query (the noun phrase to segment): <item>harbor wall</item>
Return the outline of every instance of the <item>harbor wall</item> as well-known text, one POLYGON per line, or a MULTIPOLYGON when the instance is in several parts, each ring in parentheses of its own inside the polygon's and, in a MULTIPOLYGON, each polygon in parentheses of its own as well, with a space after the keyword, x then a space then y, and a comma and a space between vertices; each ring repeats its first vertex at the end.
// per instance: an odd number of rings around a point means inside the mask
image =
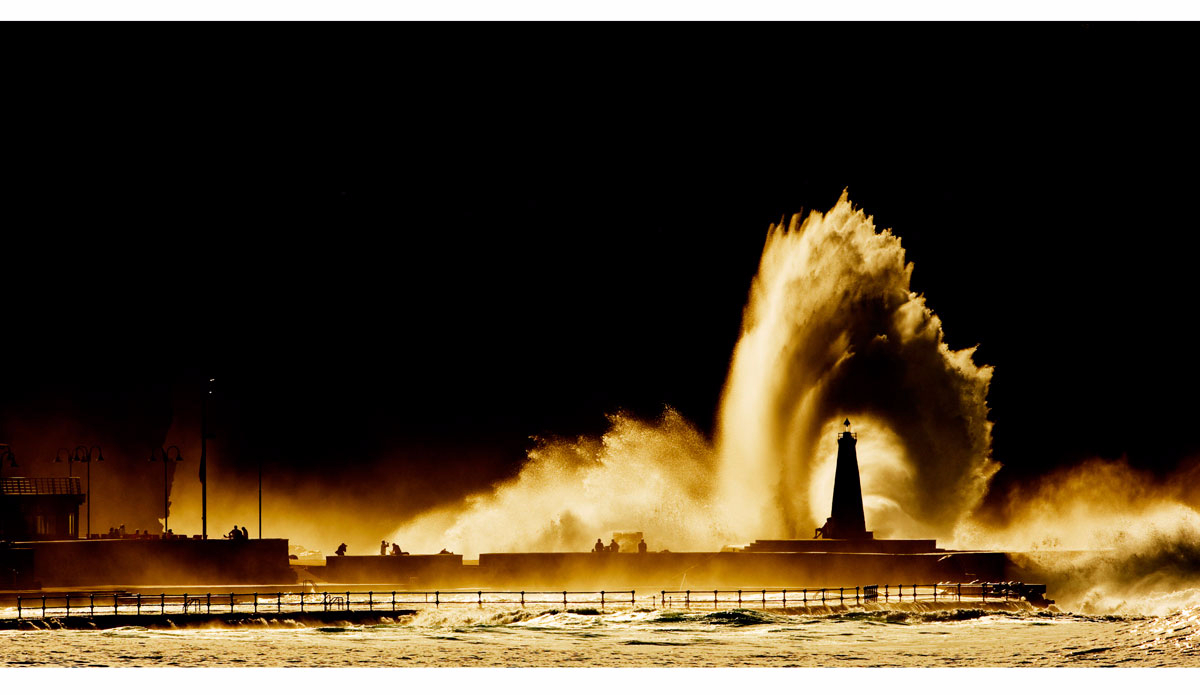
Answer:
POLYGON ((289 567, 287 539, 224 540, 220 539, 111 539, 32 542, 15 544, 16 548, 32 550, 33 556, 33 576, 44 587, 140 585, 221 585, 295 583, 295 574, 289 567))
POLYGON ((427 588, 434 589, 459 586, 463 583, 465 572, 461 554, 435 554, 431 555, 367 556, 327 556, 325 569, 313 572, 329 583, 362 584, 387 584, 402 585, 415 589, 427 588))
POLYGON ((996 581, 1005 579, 1005 554, 988 552, 900 554, 861 553, 678 553, 522 553, 480 554, 478 580, 482 587, 501 589, 585 590, 600 587, 665 587, 676 589, 708 589, 757 587, 847 586, 948 582, 996 581))

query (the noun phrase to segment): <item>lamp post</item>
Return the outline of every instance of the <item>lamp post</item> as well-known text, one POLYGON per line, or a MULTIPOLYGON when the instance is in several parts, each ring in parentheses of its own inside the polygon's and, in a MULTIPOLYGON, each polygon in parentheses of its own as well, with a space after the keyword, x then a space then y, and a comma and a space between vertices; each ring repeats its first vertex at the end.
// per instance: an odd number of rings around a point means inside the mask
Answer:
POLYGON ((3 477, 4 473, 4 462, 8 460, 10 469, 18 467, 10 445, 2 443, 0 443, 0 477, 3 477))
POLYGON ((209 378, 208 387, 202 397, 201 426, 201 447, 199 471, 199 475, 202 486, 202 539, 207 540, 207 517, 206 513, 207 489, 206 455, 207 441, 211 436, 208 430, 207 415, 209 398, 212 394, 214 378, 209 378))
POLYGON ((60 447, 56 452, 54 460, 55 463, 60 463, 64 460, 60 456, 61 453, 66 452, 67 456, 66 461, 68 464, 68 478, 72 476, 72 464, 74 460, 74 457, 70 450, 64 447, 60 447))
POLYGON ((183 461, 179 447, 174 445, 164 448, 160 446, 157 450, 153 449, 150 456, 149 461, 153 462, 157 461, 156 456, 161 455, 163 463, 164 473, 164 515, 163 532, 164 536, 168 530, 169 510, 169 485, 170 479, 168 473, 168 464, 171 450, 175 450, 175 456, 174 461, 179 462, 183 461))
POLYGON ((87 522, 86 538, 90 538, 90 514, 92 506, 90 492, 90 464, 92 460, 92 452, 95 451, 97 455, 95 461, 100 462, 104 461, 101 448, 97 446, 83 447, 85 446, 77 446, 73 453, 73 460, 87 464, 87 490, 85 499, 87 504, 87 522))

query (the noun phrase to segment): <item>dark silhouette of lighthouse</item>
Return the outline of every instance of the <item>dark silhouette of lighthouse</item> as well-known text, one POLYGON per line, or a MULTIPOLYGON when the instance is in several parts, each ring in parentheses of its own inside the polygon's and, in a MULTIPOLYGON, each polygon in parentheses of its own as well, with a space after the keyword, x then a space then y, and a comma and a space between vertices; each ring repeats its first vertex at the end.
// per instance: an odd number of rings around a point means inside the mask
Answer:
POLYGON ((856 434, 850 431, 850 422, 847 418, 844 423, 846 430, 838 436, 838 454, 831 514, 824 526, 817 530, 816 536, 831 539, 871 539, 873 534, 865 529, 865 524, 860 479, 856 451, 856 434))

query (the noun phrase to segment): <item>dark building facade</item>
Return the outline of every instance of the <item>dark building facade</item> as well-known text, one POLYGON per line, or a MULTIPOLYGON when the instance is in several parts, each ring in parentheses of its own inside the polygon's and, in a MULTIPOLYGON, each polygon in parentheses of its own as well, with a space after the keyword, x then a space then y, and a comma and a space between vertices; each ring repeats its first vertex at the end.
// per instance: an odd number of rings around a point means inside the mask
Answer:
POLYGON ((50 478, 34 478, 6 477, 0 479, 0 540, 15 541, 63 540, 79 538, 79 509, 85 498, 81 488, 80 479, 76 477, 50 478))

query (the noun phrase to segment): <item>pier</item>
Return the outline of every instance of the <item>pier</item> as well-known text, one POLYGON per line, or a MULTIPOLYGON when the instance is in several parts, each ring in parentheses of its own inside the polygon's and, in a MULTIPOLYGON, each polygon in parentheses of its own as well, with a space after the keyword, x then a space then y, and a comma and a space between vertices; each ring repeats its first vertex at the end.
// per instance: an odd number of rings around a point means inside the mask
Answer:
POLYGON ((1045 586, 1010 583, 897 585, 842 587, 765 588, 709 591, 682 590, 639 593, 635 590, 568 591, 498 591, 468 590, 434 591, 256 592, 149 594, 118 592, 63 593, 17 596, 8 617, 0 617, 0 629, 33 629, 48 627, 103 629, 128 625, 179 627, 217 621, 230 624, 267 618, 303 622, 367 622, 413 615, 418 608, 512 606, 675 609, 738 608, 785 608, 838 605, 891 604, 926 602, 952 604, 1025 601, 1035 605, 1045 605, 1045 586))

